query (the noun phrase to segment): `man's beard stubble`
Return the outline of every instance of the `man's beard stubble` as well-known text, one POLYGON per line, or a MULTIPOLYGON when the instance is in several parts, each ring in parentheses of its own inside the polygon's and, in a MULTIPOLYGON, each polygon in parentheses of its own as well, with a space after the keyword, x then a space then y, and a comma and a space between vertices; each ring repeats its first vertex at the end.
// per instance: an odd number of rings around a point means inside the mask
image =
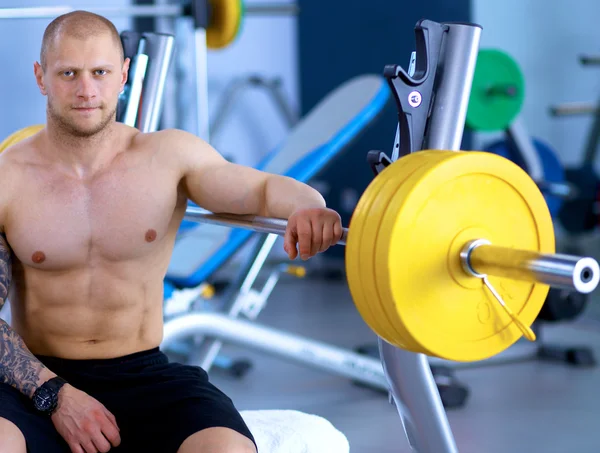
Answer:
MULTIPOLYGON (((86 128, 86 129, 79 127, 73 122, 69 121, 68 117, 61 115, 53 106, 52 102, 48 98, 47 109, 48 114, 59 128, 63 130, 64 133, 79 138, 88 138, 96 135, 103 131, 116 117, 116 105, 108 115, 102 118, 100 122, 95 125, 91 128, 86 128)), ((105 110, 105 105, 100 109, 103 113, 105 110)))

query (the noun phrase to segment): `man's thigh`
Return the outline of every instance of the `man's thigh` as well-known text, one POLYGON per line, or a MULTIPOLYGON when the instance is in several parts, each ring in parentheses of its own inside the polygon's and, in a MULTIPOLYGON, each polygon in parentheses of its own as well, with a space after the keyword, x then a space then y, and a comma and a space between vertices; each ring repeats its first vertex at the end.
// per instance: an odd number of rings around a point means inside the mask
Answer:
POLYGON ((133 446, 138 449, 149 451, 160 451, 166 453, 176 453, 187 438, 195 434, 211 428, 225 428, 254 444, 254 439, 243 419, 231 399, 209 381, 207 374, 201 368, 175 363, 146 366, 139 373, 135 383, 128 378, 118 382, 109 398, 103 398, 108 409, 113 412, 121 429, 123 451, 127 451, 133 446))
POLYGON ((64 440, 56 430, 50 418, 40 414, 35 410, 28 399, 18 391, 9 385, 0 382, 0 420, 9 422, 2 424, 2 429, 13 432, 15 426, 23 437, 18 440, 24 439, 29 453, 69 453, 70 449, 64 440))
POLYGON ((257 453, 256 446, 252 440, 236 431, 226 428, 217 427, 205 429, 190 436, 183 442, 177 453, 195 453, 199 452, 206 453, 257 453))

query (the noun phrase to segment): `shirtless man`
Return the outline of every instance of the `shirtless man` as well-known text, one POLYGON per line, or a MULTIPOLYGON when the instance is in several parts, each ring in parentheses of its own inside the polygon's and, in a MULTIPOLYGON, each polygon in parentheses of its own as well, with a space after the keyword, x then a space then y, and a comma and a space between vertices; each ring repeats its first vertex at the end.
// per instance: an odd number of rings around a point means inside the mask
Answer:
POLYGON ((12 327, 0 320, 0 453, 75 452, 236 453, 257 451, 254 439, 230 399, 210 383, 203 369, 169 362, 159 348, 163 331, 163 281, 188 198, 209 211, 250 214, 289 219, 284 248, 291 258, 308 258, 341 240, 342 230, 340 215, 327 208, 319 193, 301 182, 229 163, 207 144, 189 133, 172 129, 146 134, 115 121, 117 100, 126 81, 129 61, 124 59, 118 33, 111 22, 93 14, 79 11, 56 18, 45 31, 39 64, 33 65, 40 92, 47 97, 47 123, 44 130, 0 153, 0 308, 9 296, 12 310, 12 327))

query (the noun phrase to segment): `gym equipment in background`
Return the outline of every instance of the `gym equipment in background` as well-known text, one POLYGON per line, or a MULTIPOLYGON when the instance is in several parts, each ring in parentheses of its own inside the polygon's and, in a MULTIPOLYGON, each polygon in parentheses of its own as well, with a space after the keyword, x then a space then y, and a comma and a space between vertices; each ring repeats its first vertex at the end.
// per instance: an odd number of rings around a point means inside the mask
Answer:
MULTIPOLYGON (((411 447, 421 453, 454 453, 458 451, 425 352, 465 361, 492 355, 514 343, 523 333, 531 338, 529 327, 541 309, 548 287, 531 283, 538 281, 590 291, 598 285, 598 264, 593 260, 555 256, 552 221, 541 192, 522 169, 503 158, 485 153, 418 150, 459 150, 481 29, 477 26, 462 23, 440 24, 426 20, 417 23, 416 32, 418 53, 413 78, 398 66, 387 66, 384 71, 396 100, 399 112, 398 135, 402 140, 395 143, 391 159, 379 151, 369 153, 371 164, 378 155, 381 170, 363 196, 347 234, 348 280, 356 306, 367 323, 378 334, 380 355, 394 401, 411 447), (501 230, 509 226, 513 210, 528 211, 540 223, 533 222, 510 234, 501 230), (497 244, 530 244, 530 252, 488 245, 471 239, 487 236, 487 229, 497 244), (427 227, 424 231, 403 224, 431 199, 430 212, 424 216, 417 212, 418 221, 427 227), (452 231, 451 222, 457 229, 456 241, 437 235, 432 222, 452 231), (504 220, 495 224, 485 221, 480 230, 481 210, 493 213, 493 218, 504 216, 504 220), (559 269, 561 265, 573 266, 569 285, 559 269), (414 252, 428 265, 413 270, 414 252), (538 252, 550 253, 543 258, 548 265, 540 273, 538 252), (471 176, 477 179, 481 173, 487 174, 474 191, 471 176), (489 198, 497 187, 504 196, 493 201, 489 198), (379 210, 381 215, 371 216, 367 205, 379 210), (404 294, 418 292, 416 303, 404 294), (494 276, 497 272, 505 277, 500 285, 494 276), (445 315, 448 309, 456 311, 450 320, 445 315), (464 297, 477 299, 479 303, 464 302, 464 297), (507 311, 518 313, 521 322, 507 311), (410 238, 416 240, 403 250, 410 238), (411 266, 401 265, 410 258, 411 266), (368 297, 379 292, 379 298, 368 297), (478 344, 483 337, 486 345, 478 344)), ((166 344, 194 335, 215 337, 264 352, 305 363, 298 354, 305 347, 314 350, 312 342, 274 329, 222 315, 191 313, 166 321, 164 340, 166 344)), ((208 221, 220 226, 238 226, 281 236, 285 230, 285 220, 219 216, 194 209, 185 214, 191 220, 208 221)), ((322 350, 318 366, 324 368, 339 354, 333 348, 329 357, 322 350)))
MULTIPOLYGON (((598 143, 600 139, 600 109, 597 103, 587 102, 572 102, 549 107, 550 116, 558 118, 580 115, 593 115, 593 120, 585 145, 583 158, 579 165, 567 168, 565 172, 567 180, 577 188, 577 196, 565 203, 559 215, 560 223, 566 231, 574 236, 595 231, 600 223, 599 215, 600 211, 600 178, 594 167, 598 150, 598 143)), ((583 66, 597 66, 600 62, 600 57, 593 55, 580 55, 579 60, 583 66)))
MULTIPOLYGON (((233 43, 239 34, 245 17, 252 15, 295 15, 299 11, 294 3, 273 3, 244 5, 243 0, 190 0, 180 4, 154 5, 133 5, 117 7, 89 7, 85 9, 108 17, 163 17, 186 18, 193 20, 194 26, 194 43, 192 55, 195 62, 196 85, 197 135, 210 143, 208 97, 207 54, 208 49, 221 49, 233 43)), ((51 18, 79 9, 73 6, 54 6, 47 7, 0 8, 0 19, 18 19, 51 18)), ((139 65, 140 75, 142 69, 140 61, 139 65)))
MULTIPOLYGON (((166 275, 165 310, 169 317, 211 305, 211 311, 217 310, 230 316, 255 320, 266 306, 269 296, 280 277, 286 274, 298 277, 295 267, 276 266, 268 272, 267 282, 258 288, 257 280, 276 241, 276 236, 258 237, 251 231, 221 228, 184 221, 182 228, 185 232, 177 239, 173 252, 173 258, 166 275), (215 285, 215 274, 232 260, 246 245, 251 248, 231 280, 207 302, 198 296, 205 284, 215 285)), ((281 144, 270 152, 256 167, 261 170, 290 177, 308 184, 325 168, 343 157, 351 143, 372 124, 391 100, 390 91, 383 77, 371 74, 365 74, 351 79, 331 92, 292 128, 281 144)), ((240 359, 231 360, 218 354, 223 342, 208 338, 198 338, 188 343, 178 342, 170 346, 171 350, 186 357, 187 361, 210 371, 214 365, 232 372, 234 364, 240 364, 240 359)), ((378 360, 366 358, 340 348, 338 354, 340 359, 325 365, 327 369, 333 366, 342 375, 387 391, 387 386, 378 360)), ((305 361, 319 367, 322 362, 319 357, 325 355, 317 345, 309 349, 290 348, 290 355, 304 356, 305 361)), ((245 368, 237 366, 237 371, 245 368)))
POLYGON ((576 195, 573 186, 567 183, 563 167, 557 155, 548 144, 538 138, 530 137, 519 116, 525 97, 525 81, 517 62, 505 52, 495 49, 482 49, 479 53, 466 122, 467 126, 478 132, 504 132, 505 138, 484 146, 485 150, 502 156, 514 162, 526 171, 538 185, 544 195, 552 216, 558 215, 565 199, 572 199, 576 195))
MULTIPOLYGON (((598 194, 593 187, 583 190, 590 178, 584 167, 576 171, 578 177, 573 177, 574 170, 564 168, 556 154, 548 144, 539 138, 530 138, 518 116, 525 97, 525 87, 524 78, 518 65, 507 53, 496 49, 482 49, 479 53, 467 118, 467 125, 483 132, 504 132, 505 138, 486 145, 484 150, 504 157, 514 162, 529 173, 543 193, 552 217, 564 222, 579 223, 585 219, 571 212, 566 216, 573 204, 578 204, 582 193, 598 194)), ((492 361, 504 361, 506 356, 517 359, 530 358, 561 361, 577 366, 593 366, 596 362, 592 349, 583 345, 560 346, 547 344, 542 341, 543 323, 567 322, 575 319, 583 313, 589 299, 588 295, 563 290, 551 289, 534 326, 538 337, 537 342, 519 344, 514 350, 496 357, 492 361)))
POLYGON ((267 94, 286 125, 290 129, 294 127, 299 120, 297 112, 293 109, 285 95, 282 88, 282 80, 278 77, 270 79, 260 75, 256 74, 239 78, 232 81, 226 88, 221 101, 216 108, 210 127, 210 133, 213 138, 220 131, 223 124, 230 113, 234 100, 247 90, 252 89, 261 89, 267 94))
MULTIPOLYGON (((417 48, 426 55, 417 55, 413 78, 398 65, 386 66, 384 73, 399 107, 398 137, 412 136, 409 140, 395 141, 392 159, 378 151, 383 167, 362 196, 350 229, 345 231, 348 280, 357 309, 378 336, 382 368, 411 447, 421 453, 453 453, 458 450, 424 353, 451 360, 473 361, 492 357, 510 346, 522 336, 535 338, 529 327, 541 309, 549 287, 570 288, 586 294, 595 289, 600 281, 600 266, 590 258, 554 254, 554 232, 548 208, 534 181, 514 163, 488 153, 459 151, 481 27, 463 23, 440 24, 423 19, 416 26, 417 48), (415 268, 401 265, 408 259, 413 265, 415 252, 421 257, 415 268), (380 293, 375 300, 369 294, 380 293), (501 197, 490 200, 498 192, 501 197)), ((165 322, 163 346, 183 337, 199 335, 220 338, 304 363, 307 357, 296 357, 311 341, 223 314, 189 313, 165 322)), ((282 236, 285 232, 286 220, 243 216, 219 215, 188 206, 187 220, 282 236)), ((323 361, 339 358, 337 348, 320 344, 323 355, 316 356, 323 361)))

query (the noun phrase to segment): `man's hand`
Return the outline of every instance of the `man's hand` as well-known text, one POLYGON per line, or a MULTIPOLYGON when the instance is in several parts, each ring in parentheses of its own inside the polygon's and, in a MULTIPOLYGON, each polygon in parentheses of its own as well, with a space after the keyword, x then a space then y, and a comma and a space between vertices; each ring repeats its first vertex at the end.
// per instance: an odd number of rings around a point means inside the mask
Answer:
POLYGON ((111 445, 116 448, 121 442, 118 425, 114 416, 97 400, 85 393, 67 384, 59 391, 58 407, 51 417, 53 423, 58 432, 65 440, 73 453, 88 453, 109 452, 111 445))
POLYGON ((334 210, 318 207, 320 208, 310 208, 300 209, 296 211, 289 217, 284 238, 284 249, 291 260, 295 259, 299 254, 301 259, 305 260, 319 253, 324 251, 342 239, 343 230, 340 215, 334 210))

